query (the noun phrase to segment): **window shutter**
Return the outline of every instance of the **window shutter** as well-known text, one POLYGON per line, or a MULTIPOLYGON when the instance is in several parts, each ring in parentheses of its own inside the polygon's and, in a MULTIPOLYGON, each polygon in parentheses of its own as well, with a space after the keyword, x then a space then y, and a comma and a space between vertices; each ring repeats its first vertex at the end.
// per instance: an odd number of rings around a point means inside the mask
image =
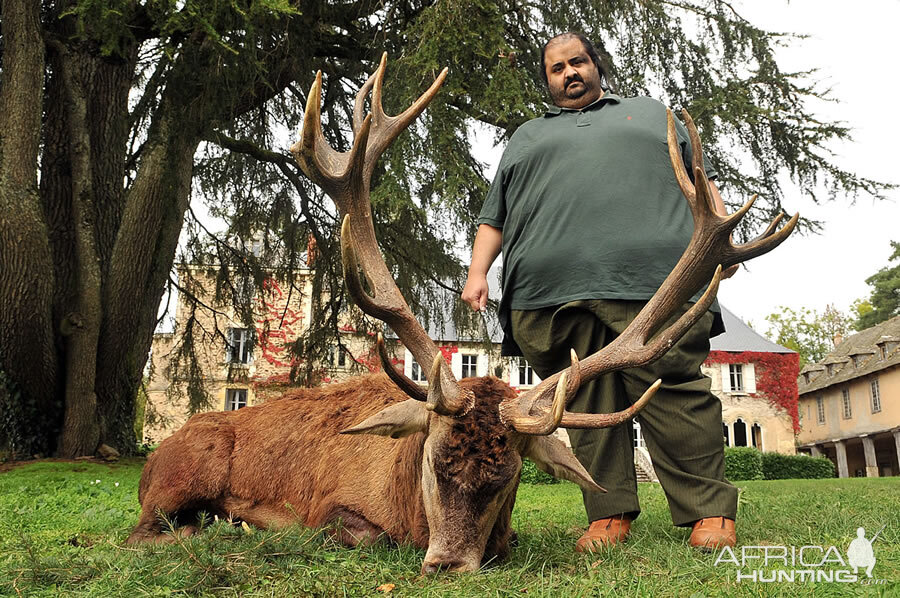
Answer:
POLYGON ((476 358, 476 370, 477 376, 482 377, 486 376, 489 364, 489 360, 488 355, 478 354, 476 358))
POLYGON ((722 390, 722 391, 727 392, 731 392, 730 375, 730 371, 729 364, 721 364, 722 390))
POLYGON ((752 394, 756 392, 755 371, 755 364, 751 363, 743 365, 743 375, 745 391, 752 394))
POLYGON ((539 384, 542 380, 538 375, 536 371, 532 370, 533 382, 534 386, 535 385, 539 384))
POLYGON ((413 358, 410 351, 406 348, 404 351, 404 373, 408 378, 412 379, 412 368, 413 358))
POLYGON ((225 362, 229 364, 232 360, 232 351, 233 329, 229 328, 226 331, 225 354, 225 362))
POLYGON ((508 359, 509 375, 509 386, 515 387, 520 384, 519 379, 519 362, 517 358, 513 357, 508 359))
POLYGON ((455 378, 458 380, 462 378, 462 365, 461 354, 457 351, 452 354, 451 359, 451 370, 455 378))

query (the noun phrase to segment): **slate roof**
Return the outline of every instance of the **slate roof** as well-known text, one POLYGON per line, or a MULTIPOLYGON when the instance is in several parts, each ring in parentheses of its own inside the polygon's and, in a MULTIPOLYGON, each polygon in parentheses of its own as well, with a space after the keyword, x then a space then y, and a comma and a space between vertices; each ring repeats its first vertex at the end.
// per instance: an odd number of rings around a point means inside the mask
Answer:
POLYGON ((720 305, 726 332, 710 340, 710 349, 716 351, 741 352, 747 351, 777 353, 795 353, 795 351, 782 346, 767 339, 752 329, 739 318, 725 307, 720 305))
POLYGON ((809 364, 803 368, 798 382, 800 394, 808 393, 883 370, 900 364, 900 315, 848 337, 844 340, 818 364, 809 364), (820 372, 812 375, 809 383, 805 383, 804 372, 820 372), (887 358, 881 358, 881 346, 888 348, 887 358), (827 368, 831 363, 834 371, 829 375, 827 368), (843 364, 837 369, 833 364, 843 364), (856 355, 856 360, 851 358, 856 355))

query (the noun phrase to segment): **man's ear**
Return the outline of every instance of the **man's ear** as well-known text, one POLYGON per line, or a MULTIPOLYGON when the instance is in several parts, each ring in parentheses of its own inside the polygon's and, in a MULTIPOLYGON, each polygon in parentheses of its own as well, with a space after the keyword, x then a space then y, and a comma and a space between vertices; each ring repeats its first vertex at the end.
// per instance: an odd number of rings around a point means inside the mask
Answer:
POLYGON ((595 483, 591 477, 569 448, 559 439, 549 436, 533 436, 526 445, 523 456, 531 459, 540 469, 557 478, 574 482, 586 490, 593 491, 606 492, 606 490, 595 483))
POLYGON ((424 403, 413 399, 408 399, 402 402, 387 407, 358 424, 340 432, 342 434, 372 434, 400 438, 427 429, 428 413, 424 407, 424 403))

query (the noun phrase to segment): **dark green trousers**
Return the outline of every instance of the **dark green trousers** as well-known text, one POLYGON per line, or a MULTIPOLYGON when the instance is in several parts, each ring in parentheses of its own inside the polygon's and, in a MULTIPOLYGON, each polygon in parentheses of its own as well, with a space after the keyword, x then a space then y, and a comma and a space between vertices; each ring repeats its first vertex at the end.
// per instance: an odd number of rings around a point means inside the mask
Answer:
MULTIPOLYGON (((649 365, 606 374, 583 385, 570 407, 571 412, 607 413, 623 409, 634 403, 656 379, 662 379, 662 386, 638 415, 646 445, 668 502, 674 525, 685 526, 703 517, 724 516, 735 519, 738 489, 724 480, 724 462, 721 403, 710 391, 710 380, 701 374, 700 366, 709 354, 709 337, 713 316, 708 312, 664 356, 649 365)), ((605 346, 620 334, 644 305, 643 301, 581 300, 550 308, 511 312, 513 336, 535 371, 544 378, 568 366, 571 347, 581 359, 605 346)), ((575 455, 606 493, 584 491, 584 503, 590 522, 624 512, 636 518, 640 511, 634 465, 633 427, 629 422, 613 428, 594 430, 568 430, 575 455)), ((668 322, 673 322, 689 305, 668 322)))

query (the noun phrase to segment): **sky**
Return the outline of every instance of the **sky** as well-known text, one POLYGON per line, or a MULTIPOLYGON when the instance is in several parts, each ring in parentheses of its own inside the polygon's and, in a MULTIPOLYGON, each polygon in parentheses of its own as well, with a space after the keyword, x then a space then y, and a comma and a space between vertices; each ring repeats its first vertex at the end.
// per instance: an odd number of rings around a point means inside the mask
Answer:
MULTIPOLYGON (((829 0, 759 0, 733 3, 738 12, 756 26, 769 30, 810 35, 775 52, 783 71, 818 69, 814 77, 824 89, 830 87, 837 104, 820 102, 811 105, 821 118, 846 122, 852 129, 853 142, 832 146, 838 166, 877 181, 900 184, 900 106, 900 84, 896 75, 896 62, 900 55, 900 37, 897 30, 900 19, 900 0, 865 0, 854 4, 829 0)), ((846 198, 818 205, 802 196, 796 186, 785 180, 784 209, 824 223, 822 234, 801 236, 796 233, 769 254, 754 259, 719 287, 719 301, 762 334, 769 328, 764 317, 784 306, 794 309, 809 308, 822 313, 828 303, 845 312, 855 299, 868 297, 870 290, 864 280, 886 265, 891 253, 890 240, 900 241, 900 189, 886 192, 887 199, 879 201, 860 196, 852 206, 846 198)), ((478 157, 492 164, 492 175, 500 156, 500 148, 479 148, 478 157)))

